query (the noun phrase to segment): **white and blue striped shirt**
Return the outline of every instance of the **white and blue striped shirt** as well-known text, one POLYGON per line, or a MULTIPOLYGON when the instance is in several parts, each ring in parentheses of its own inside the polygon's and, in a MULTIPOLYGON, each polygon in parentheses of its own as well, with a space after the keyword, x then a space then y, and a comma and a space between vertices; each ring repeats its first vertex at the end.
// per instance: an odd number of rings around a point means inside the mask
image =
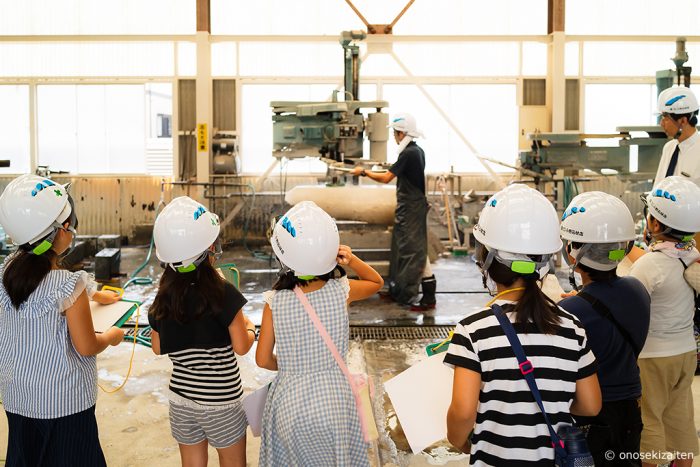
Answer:
MULTIPOLYGON (((97 386, 96 357, 82 357, 75 349, 69 335, 66 318, 63 312, 72 305, 85 288, 89 279, 84 271, 74 273, 64 270, 51 270, 28 299, 16 310, 0 280, 0 391, 5 411, 31 418, 50 419, 71 415, 87 409, 96 404, 97 386)), ((11 255, 0 268, 0 276, 4 275, 4 269, 11 255)))

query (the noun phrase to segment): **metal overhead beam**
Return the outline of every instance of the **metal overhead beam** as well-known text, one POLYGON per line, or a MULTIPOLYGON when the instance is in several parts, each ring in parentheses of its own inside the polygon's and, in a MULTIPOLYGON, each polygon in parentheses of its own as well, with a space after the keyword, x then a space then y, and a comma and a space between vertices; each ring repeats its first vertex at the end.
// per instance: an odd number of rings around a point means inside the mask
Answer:
POLYGON ((373 35, 377 34, 380 35, 384 34, 391 35, 393 32, 393 28, 400 19, 402 17, 415 1, 416 0, 409 0, 408 2, 390 24, 370 24, 352 2, 351 0, 344 0, 346 2, 365 25, 368 33, 373 35))
POLYGON ((198 32, 204 32, 211 33, 210 0, 197 0, 196 9, 196 24, 198 32))

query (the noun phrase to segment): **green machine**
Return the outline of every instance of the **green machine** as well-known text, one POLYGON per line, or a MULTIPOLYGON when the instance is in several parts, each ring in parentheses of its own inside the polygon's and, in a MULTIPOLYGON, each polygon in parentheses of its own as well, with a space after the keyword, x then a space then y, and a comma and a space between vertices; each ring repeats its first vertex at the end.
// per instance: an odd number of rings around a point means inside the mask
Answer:
POLYGON ((343 99, 338 101, 338 91, 334 92, 331 101, 315 102, 283 101, 274 101, 270 103, 273 113, 273 156, 280 159, 287 158, 320 157, 327 161, 346 162, 363 158, 365 136, 369 141, 370 160, 385 163, 388 137, 388 115, 381 110, 389 106, 387 101, 359 101, 359 72, 360 66, 358 41, 365 39, 366 33, 362 31, 346 31, 341 34, 340 42, 344 53, 344 86, 343 99), (367 112, 366 116, 362 113, 363 109, 367 112))
MULTIPOLYGON (((539 133, 528 134, 528 139, 532 142, 530 150, 519 152, 520 167, 529 171, 553 176, 557 169, 588 169, 599 173, 606 169, 630 178, 645 179, 652 179, 656 173, 663 146, 669 140, 660 126, 622 126, 616 128, 616 134, 539 133), (617 145, 589 145, 594 139, 617 139, 617 145), (630 160, 633 153, 637 155, 637 170, 635 175, 630 174, 630 160)), ((681 37, 676 40, 676 55, 671 59, 677 68, 656 72, 657 93, 661 92, 675 84, 689 86, 692 68, 683 65, 689 60, 685 47, 686 39, 681 37)))

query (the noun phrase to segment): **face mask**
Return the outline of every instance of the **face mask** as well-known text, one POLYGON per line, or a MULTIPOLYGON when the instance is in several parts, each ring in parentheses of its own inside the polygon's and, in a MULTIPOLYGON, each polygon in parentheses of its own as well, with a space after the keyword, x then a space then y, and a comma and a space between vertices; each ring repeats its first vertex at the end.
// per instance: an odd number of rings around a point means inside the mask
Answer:
POLYGON ((397 150, 397 154, 400 155, 403 151, 413 139, 413 138, 407 135, 404 136, 404 137, 398 145, 397 150))
POLYGON ((497 289, 497 285, 493 279, 489 276, 487 272, 482 271, 482 279, 484 288, 486 288, 490 296, 496 296, 498 291, 497 289))

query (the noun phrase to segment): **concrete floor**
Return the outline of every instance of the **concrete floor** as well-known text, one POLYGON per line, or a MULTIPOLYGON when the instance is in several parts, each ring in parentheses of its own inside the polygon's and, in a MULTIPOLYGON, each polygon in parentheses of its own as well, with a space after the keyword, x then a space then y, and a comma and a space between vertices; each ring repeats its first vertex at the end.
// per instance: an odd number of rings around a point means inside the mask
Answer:
MULTIPOLYGON (((135 349, 133 371, 123 390, 111 395, 98 391, 97 415, 102 445, 109 467, 154 466, 180 466, 177 444, 170 435, 166 394, 171 364, 167 357, 155 356, 149 349, 138 345, 135 349)), ((467 456, 457 452, 446 442, 436 444, 418 455, 412 455, 382 383, 407 368, 425 355, 424 347, 432 340, 356 340, 351 343, 349 362, 350 370, 366 370, 375 383, 374 409, 380 431, 380 439, 368 450, 373 466, 467 465, 467 456)), ((428 315, 411 312, 376 298, 352 305, 349 310, 351 326, 399 326, 452 325, 471 309, 482 306, 488 299, 482 288, 480 275, 469 258, 442 258, 433 265, 438 282, 438 307, 428 315)), ((274 265, 267 260, 253 258, 246 251, 229 251, 224 259, 237 262, 242 274, 242 291, 249 301, 243 310, 255 323, 259 323, 263 305, 261 293, 270 288, 274 279, 274 265)), ((128 368, 133 345, 124 342, 117 347, 111 347, 98 357, 99 381, 107 390, 120 384, 128 368)), ((245 392, 253 391, 274 377, 274 373, 255 367, 254 346, 248 354, 238 358, 245 392)), ((145 249, 127 248, 123 250, 122 271, 133 271, 146 255, 145 249)), ((135 286, 129 288, 126 295, 143 301, 146 306, 152 301, 155 291, 154 286, 135 286)), ((249 432, 247 445, 248 465, 257 466, 259 443, 249 432)), ((6 453, 7 431, 6 417, 0 417, 0 458, 6 453)), ((697 376, 693 387, 695 398, 695 419, 700 421, 700 380, 697 376)), ((157 278, 160 268, 153 257, 142 273, 157 278)), ((218 465, 216 452, 210 448, 210 466, 218 465)), ((146 319, 144 309, 141 323, 146 319)))

